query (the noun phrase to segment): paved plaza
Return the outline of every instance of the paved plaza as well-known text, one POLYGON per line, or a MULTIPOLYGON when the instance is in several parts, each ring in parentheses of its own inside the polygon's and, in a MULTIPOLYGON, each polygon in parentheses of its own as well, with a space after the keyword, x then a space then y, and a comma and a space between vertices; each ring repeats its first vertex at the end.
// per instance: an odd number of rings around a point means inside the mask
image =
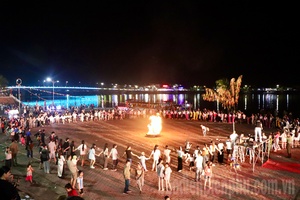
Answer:
MULTIPOLYGON (((97 158, 95 169, 90 169, 87 162, 85 167, 77 166, 84 171, 84 181, 85 193, 83 197, 85 200, 118 199, 142 199, 161 200, 165 195, 169 195, 172 200, 177 199, 183 200, 188 199, 273 199, 299 199, 300 174, 283 170, 273 170, 262 167, 259 159, 254 169, 247 158, 245 163, 241 163, 241 170, 236 173, 226 164, 222 165, 215 163, 213 167, 212 188, 203 190, 204 178, 199 183, 194 180, 195 172, 189 170, 188 164, 184 162, 184 168, 182 172, 177 172, 177 155, 174 150, 171 155, 171 165, 172 173, 171 177, 172 191, 158 191, 156 172, 151 171, 152 160, 147 160, 147 168, 150 170, 145 173, 145 183, 142 194, 139 193, 134 177, 133 169, 130 185, 132 192, 128 195, 123 195, 124 181, 122 172, 126 157, 121 157, 127 145, 131 145, 133 153, 140 155, 143 151, 148 157, 155 145, 159 145, 162 152, 166 144, 173 150, 183 146, 187 140, 192 144, 192 152, 198 144, 202 149, 204 143, 209 144, 211 140, 221 140, 225 142, 226 138, 232 133, 232 124, 186 120, 163 119, 163 127, 160 136, 154 137, 146 136, 148 119, 138 118, 132 119, 82 122, 62 124, 53 124, 43 127, 33 128, 31 132, 35 133, 40 129, 45 129, 48 137, 53 130, 58 137, 64 139, 68 137, 75 142, 75 146, 79 146, 83 138, 89 147, 94 143, 99 147, 98 151, 103 148, 104 144, 108 142, 110 150, 113 144, 117 144, 120 157, 117 171, 103 170, 101 157, 97 158), (203 136, 200 127, 201 123, 209 128, 208 136, 203 136)), ((64 186, 70 179, 70 173, 67 168, 65 177, 61 180, 57 176, 57 166, 52 163, 50 174, 45 174, 39 167, 38 147, 34 147, 33 174, 33 185, 25 181, 27 160, 25 147, 19 144, 20 152, 18 156, 19 166, 12 168, 15 180, 20 179, 18 188, 23 199, 48 200, 55 200, 62 195, 67 195, 64 186), (25 198, 26 194, 30 198, 25 198)), ((287 158, 286 149, 271 154, 271 159, 276 162, 299 163, 299 157, 300 148, 293 148, 292 153, 292 158, 287 158)), ((235 128, 238 134, 253 134, 254 126, 246 124, 236 124, 235 128)), ((0 138, 2 151, 11 141, 2 133, 0 138)), ((138 159, 134 157, 132 166, 134 170, 138 159)), ((4 160, 4 153, 0 153, 0 159, 4 160)), ((267 134, 276 130, 266 129, 267 134)), ((109 160, 109 170, 113 161, 109 160)))

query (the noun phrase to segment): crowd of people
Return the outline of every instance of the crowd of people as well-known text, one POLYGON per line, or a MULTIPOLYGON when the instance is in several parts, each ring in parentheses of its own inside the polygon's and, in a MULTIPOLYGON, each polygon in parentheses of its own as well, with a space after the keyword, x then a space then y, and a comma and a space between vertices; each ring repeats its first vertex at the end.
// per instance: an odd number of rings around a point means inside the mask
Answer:
MULTIPOLYGON (((57 112, 50 113, 44 112, 38 112, 34 115, 29 114, 22 117, 9 119, 5 118, 1 118, 1 129, 12 142, 5 150, 5 168, 1 171, 2 175, 8 174, 11 168, 18 165, 18 154, 20 145, 24 146, 27 152, 28 164, 26 170, 26 181, 33 183, 33 174, 35 170, 31 164, 33 156, 34 146, 37 146, 40 157, 40 163, 39 168, 44 170, 44 173, 49 174, 51 170, 56 169, 57 177, 62 178, 69 174, 71 179, 65 186, 68 196, 84 196, 84 174, 85 166, 89 166, 90 170, 95 169, 96 157, 101 157, 102 170, 108 170, 108 163, 111 162, 111 171, 117 171, 119 161, 120 157, 117 144, 113 144, 110 150, 106 142, 103 148, 97 148, 96 143, 88 147, 84 140, 78 145, 70 138, 62 138, 55 134, 55 132, 47 133, 43 127, 53 123, 78 123, 93 120, 108 120, 123 119, 128 117, 125 111, 119 110, 97 110, 88 112, 83 109, 79 112, 75 111, 62 114, 57 112), (41 129, 36 133, 32 133, 31 130, 37 127, 41 129), (84 170, 79 169, 79 164, 84 170)), ((249 146, 251 140, 251 136, 238 135, 235 131, 225 141, 219 140, 212 140, 210 144, 198 144, 193 146, 189 141, 177 148, 170 148, 167 144, 161 152, 159 145, 155 145, 149 156, 142 152, 136 154, 132 151, 131 146, 127 147, 123 154, 127 158, 123 170, 125 185, 123 193, 127 194, 131 192, 129 188, 132 168, 132 157, 138 158, 138 163, 134 170, 134 174, 139 192, 142 193, 145 182, 145 173, 148 173, 146 162, 152 159, 152 164, 151 171, 156 171, 158 183, 157 186, 158 190, 172 190, 172 184, 171 180, 172 170, 171 166, 177 163, 177 171, 180 172, 185 168, 195 173, 194 180, 197 182, 203 179, 204 183, 204 189, 211 188, 211 180, 215 164, 231 164, 234 162, 245 162, 245 157, 248 156, 251 163, 251 150, 253 150, 253 146, 249 146), (171 153, 176 154, 177 162, 171 161, 171 153)), ((280 124, 276 125, 278 131, 266 136, 263 131, 264 127, 270 127, 272 123, 267 122, 262 115, 253 115, 247 118, 242 114, 237 114, 237 123, 249 123, 255 126, 254 137, 252 141, 253 145, 261 143, 265 143, 268 147, 264 146, 265 150, 277 152, 282 149, 287 149, 288 156, 291 157, 291 148, 299 147, 300 128, 298 119, 291 120, 287 117, 283 118, 280 124), (256 130, 260 128, 261 132, 256 130)), ((161 110, 145 110, 133 110, 129 112, 129 118, 147 117, 158 112, 166 119, 175 119, 198 120, 216 122, 221 122, 228 123, 235 119, 230 115, 224 115, 213 112, 184 111, 180 112, 161 110)), ((203 135, 209 134, 209 129, 202 127, 203 135)))

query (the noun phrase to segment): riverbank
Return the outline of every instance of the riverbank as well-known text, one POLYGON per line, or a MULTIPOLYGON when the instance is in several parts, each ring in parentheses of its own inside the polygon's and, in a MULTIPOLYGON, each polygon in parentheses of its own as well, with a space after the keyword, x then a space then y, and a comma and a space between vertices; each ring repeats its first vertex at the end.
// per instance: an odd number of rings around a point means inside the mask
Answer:
MULTIPOLYGON (((155 144, 159 145, 161 152, 167 144, 173 151, 171 155, 171 167, 173 171, 171 177, 172 191, 157 191, 157 176, 155 172, 149 171, 145 173, 145 184, 141 195, 138 191, 132 170, 131 188, 132 192, 128 195, 123 195, 124 182, 122 171, 125 161, 125 157, 120 157, 120 161, 116 172, 109 170, 105 171, 101 168, 102 164, 102 159, 97 157, 96 169, 91 169, 87 166, 77 168, 84 170, 85 200, 114 199, 163 199, 163 195, 168 195, 173 199, 197 199, 201 198, 210 199, 297 199, 297 194, 300 187, 300 174, 279 169, 272 170, 262 167, 262 163, 258 159, 254 169, 247 157, 245 163, 241 163, 241 170, 236 173, 227 164, 221 165, 216 162, 213 168, 212 189, 203 190, 203 177, 200 183, 194 181, 195 171, 189 171, 188 163, 184 163, 184 168, 182 172, 177 172, 177 154, 173 150, 185 145, 186 139, 193 144, 192 150, 198 145, 202 148, 204 143, 208 143, 212 140, 219 140, 224 141, 232 132, 232 124, 224 123, 206 122, 187 120, 163 119, 163 128, 159 137, 146 137, 148 119, 140 118, 130 119, 102 121, 95 121, 60 124, 53 124, 44 127, 48 136, 53 130, 58 137, 64 139, 68 137, 75 142, 75 146, 78 146, 83 138, 89 147, 94 143, 101 149, 107 142, 110 150, 113 144, 117 144, 119 155, 123 154, 127 145, 131 145, 133 153, 139 155, 142 151, 149 156, 155 144), (209 127, 208 135, 203 137, 199 124, 209 127)), ((67 169, 65 178, 59 179, 56 172, 56 165, 51 164, 51 174, 46 174, 38 168, 39 161, 38 148, 34 147, 34 159, 33 166, 35 170, 33 174, 34 185, 25 181, 26 167, 28 161, 25 152, 25 147, 20 145, 19 166, 13 168, 12 171, 15 177, 19 177, 19 188, 23 199, 28 194, 32 199, 39 200, 56 199, 60 196, 66 194, 64 186, 70 179, 70 174, 67 169)), ((292 153, 292 158, 288 158, 285 150, 270 153, 273 162, 299 163, 300 157, 300 148, 293 148, 292 153)), ((253 133, 255 127, 247 124, 236 124, 235 128, 238 134, 244 134, 253 133)), ((2 148, 9 145, 9 141, 3 133, 0 137, 2 148)), ((136 168, 137 158, 133 158, 132 168, 136 168)), ((146 168, 151 169, 152 160, 148 160, 146 168)), ((32 128, 32 134, 36 133, 41 128, 32 128)), ((275 129, 264 129, 267 135, 275 129)), ((108 160, 110 170, 112 161, 108 160)))

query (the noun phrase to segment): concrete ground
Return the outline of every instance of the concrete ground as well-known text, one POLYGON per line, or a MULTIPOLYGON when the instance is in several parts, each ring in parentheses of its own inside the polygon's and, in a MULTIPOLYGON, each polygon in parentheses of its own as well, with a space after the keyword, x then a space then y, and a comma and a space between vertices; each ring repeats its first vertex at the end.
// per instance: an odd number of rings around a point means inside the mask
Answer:
MULTIPOLYGON (((204 143, 208 143, 212 140, 220 139, 224 141, 232 132, 232 124, 168 119, 163 119, 163 128, 159 137, 146 136, 149 119, 131 119, 104 121, 94 121, 65 124, 53 124, 44 127, 48 136, 53 131, 63 140, 67 137, 74 141, 77 147, 83 138, 89 147, 94 143, 101 149, 108 142, 110 150, 113 144, 117 144, 120 157, 117 171, 103 170, 101 157, 97 158, 96 169, 90 169, 88 160, 85 167, 77 166, 84 171, 84 181, 85 193, 83 197, 85 200, 146 199, 161 200, 165 195, 169 195, 172 200, 177 199, 183 200, 188 199, 266 199, 299 199, 300 175, 292 172, 266 169, 262 167, 262 163, 259 159, 254 169, 247 159, 245 163, 241 163, 241 170, 236 173, 226 164, 222 165, 216 163, 213 168, 212 189, 203 189, 204 178, 199 182, 194 181, 194 171, 189 171, 188 163, 184 163, 184 169, 181 173, 176 171, 177 163, 177 153, 172 151, 171 166, 173 171, 171 177, 172 191, 158 191, 156 172, 150 171, 152 164, 152 160, 147 161, 147 166, 149 170, 145 175, 145 183, 142 194, 138 192, 132 169, 132 178, 130 183, 132 192, 128 195, 123 195, 124 182, 122 171, 126 157, 121 157, 127 145, 131 145, 133 153, 140 155, 143 150, 149 156, 154 146, 158 144, 162 152, 166 144, 173 150, 184 145, 186 140, 190 141, 193 145, 192 152, 198 144, 202 148, 204 143), (210 129, 207 136, 203 137, 200 127, 201 123, 210 129)), ((49 200, 56 200, 59 196, 66 195, 64 185, 70 181, 70 172, 66 169, 66 175, 62 180, 57 177, 57 166, 51 163, 51 174, 46 174, 38 168, 39 162, 38 148, 34 147, 33 174, 34 184, 25 181, 27 160, 25 147, 20 145, 20 152, 18 158, 19 165, 11 170, 16 180, 19 179, 19 188, 22 199, 49 200)), ((293 148, 292 153, 292 158, 287 158, 285 150, 271 153, 271 158, 279 161, 299 163, 300 159, 300 148, 293 148)), ((253 133, 254 127, 247 124, 236 124, 235 128, 238 134, 243 134, 253 133)), ((0 140, 3 151, 0 155, 0 160, 4 159, 4 148, 11 143, 5 135, 1 133, 0 140)), ((132 168, 136 167, 138 159, 134 157, 132 168)), ((32 128, 32 134, 36 133, 41 128, 32 128)), ((275 130, 265 129, 267 134, 275 130)), ((109 160, 109 169, 111 169, 112 160, 109 160)))

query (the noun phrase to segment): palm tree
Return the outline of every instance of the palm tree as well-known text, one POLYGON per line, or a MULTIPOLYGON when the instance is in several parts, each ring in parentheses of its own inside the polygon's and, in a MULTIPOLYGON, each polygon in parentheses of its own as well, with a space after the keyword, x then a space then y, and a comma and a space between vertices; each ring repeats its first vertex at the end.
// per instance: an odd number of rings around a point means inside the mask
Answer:
MULTIPOLYGON (((216 89, 206 88, 206 93, 202 95, 204 100, 207 101, 217 101, 221 104, 223 108, 229 110, 227 111, 235 113, 235 110, 238 103, 239 95, 240 90, 242 81, 242 75, 240 75, 236 81, 235 78, 232 78, 229 83, 227 79, 221 79, 216 81, 216 89)), ((235 124, 233 120, 233 131, 235 131, 235 124)))

